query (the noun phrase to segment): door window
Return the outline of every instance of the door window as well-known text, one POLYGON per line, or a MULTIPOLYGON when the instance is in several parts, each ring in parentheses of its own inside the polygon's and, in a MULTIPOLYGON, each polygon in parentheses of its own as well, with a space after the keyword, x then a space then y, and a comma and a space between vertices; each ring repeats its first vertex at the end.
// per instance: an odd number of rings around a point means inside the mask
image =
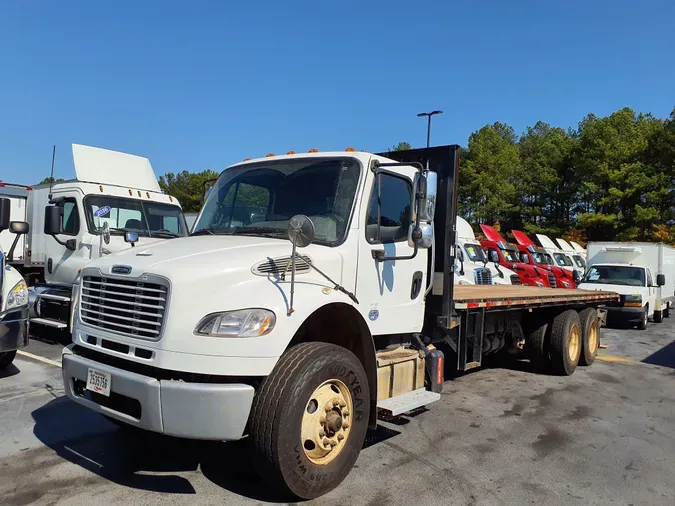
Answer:
POLYGON ((647 287, 652 287, 653 285, 653 280, 651 272, 649 269, 646 270, 647 274, 647 287))
POLYGON ((369 243, 392 243, 407 240, 408 233, 412 218, 411 202, 412 198, 412 185, 408 179, 381 172, 376 178, 375 183, 371 197, 367 219, 366 236, 369 243))
POLYGON ((77 205, 75 199, 66 199, 61 201, 58 205, 63 208, 63 234, 75 236, 79 234, 80 222, 77 205))

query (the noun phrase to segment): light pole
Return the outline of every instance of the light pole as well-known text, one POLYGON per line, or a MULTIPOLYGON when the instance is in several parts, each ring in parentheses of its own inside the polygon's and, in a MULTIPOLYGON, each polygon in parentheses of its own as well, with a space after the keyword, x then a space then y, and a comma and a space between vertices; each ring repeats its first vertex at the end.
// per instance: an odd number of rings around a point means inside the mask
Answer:
POLYGON ((426 147, 429 148, 430 146, 431 119, 433 115, 441 114, 444 112, 441 110, 435 110, 431 112, 426 112, 418 113, 417 116, 420 117, 428 117, 427 134, 426 147))

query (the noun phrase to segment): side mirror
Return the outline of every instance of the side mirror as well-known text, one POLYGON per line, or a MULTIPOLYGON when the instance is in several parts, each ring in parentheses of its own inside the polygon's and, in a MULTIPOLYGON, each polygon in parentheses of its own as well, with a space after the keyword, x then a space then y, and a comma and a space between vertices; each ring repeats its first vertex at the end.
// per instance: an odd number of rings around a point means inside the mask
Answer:
POLYGON ((576 283, 574 284, 578 284, 580 280, 579 272, 575 269, 573 271, 573 281, 576 283))
POLYGON ((127 231, 126 231, 124 235, 124 241, 127 243, 131 244, 132 247, 134 247, 135 243, 138 242, 139 236, 137 232, 127 231))
POLYGON ((499 263, 499 256, 497 252, 493 250, 491 252, 490 250, 490 255, 491 261, 495 263, 499 263))
POLYGON ((5 198, 0 198, 0 232, 8 229, 10 225, 11 204, 9 199, 5 198))
POLYGON ((63 232, 63 208, 56 206, 46 206, 45 209, 44 234, 48 235, 52 235, 52 236, 60 234, 63 232))
POLYGON ((656 277, 656 282, 657 286, 664 286, 666 283, 665 275, 663 274, 658 274, 656 277))
POLYGON ((210 193, 213 189, 214 185, 217 180, 218 179, 211 179, 213 180, 208 180, 203 183, 201 199, 201 204, 203 205, 208 197, 210 193))
POLYGON ((431 222, 434 220, 437 194, 437 172, 428 171, 423 176, 418 177, 417 184, 418 190, 420 194, 418 204, 418 211, 421 222, 431 222))

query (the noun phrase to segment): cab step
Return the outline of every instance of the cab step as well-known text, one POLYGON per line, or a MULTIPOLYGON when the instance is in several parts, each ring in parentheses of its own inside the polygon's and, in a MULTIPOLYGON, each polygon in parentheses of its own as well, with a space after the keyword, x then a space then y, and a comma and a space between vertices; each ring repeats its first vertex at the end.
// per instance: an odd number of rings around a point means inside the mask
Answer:
POLYGON ((66 296, 55 294, 46 293, 42 293, 37 296, 37 298, 38 298, 63 302, 70 302, 71 300, 70 296, 66 296))
POLYGON ((68 324, 60 321, 46 318, 41 318, 31 318, 29 323, 34 323, 59 329, 64 329, 68 327, 68 324))
POLYGON ((389 413, 393 416, 397 416, 408 412, 439 400, 441 397, 440 393, 432 392, 422 388, 400 395, 379 401, 378 400, 377 408, 389 413))

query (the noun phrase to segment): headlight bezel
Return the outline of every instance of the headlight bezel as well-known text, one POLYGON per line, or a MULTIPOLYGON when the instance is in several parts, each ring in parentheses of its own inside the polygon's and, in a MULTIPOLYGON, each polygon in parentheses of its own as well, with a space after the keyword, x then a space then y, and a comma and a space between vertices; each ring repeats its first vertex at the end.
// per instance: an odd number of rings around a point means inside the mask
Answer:
POLYGON ((28 306, 29 302, 28 297, 28 288, 27 284, 23 278, 20 281, 16 283, 12 289, 8 293, 5 308, 5 310, 11 310, 20 308, 28 306))
POLYGON ((193 333, 198 336, 209 337, 232 338, 240 338, 261 337, 269 334, 274 328, 276 324, 276 314, 271 310, 264 308, 247 308, 237 310, 214 312, 203 317, 197 324, 194 329, 193 333), (223 325, 228 326, 227 319, 229 319, 229 323, 230 331, 223 331, 223 325))

